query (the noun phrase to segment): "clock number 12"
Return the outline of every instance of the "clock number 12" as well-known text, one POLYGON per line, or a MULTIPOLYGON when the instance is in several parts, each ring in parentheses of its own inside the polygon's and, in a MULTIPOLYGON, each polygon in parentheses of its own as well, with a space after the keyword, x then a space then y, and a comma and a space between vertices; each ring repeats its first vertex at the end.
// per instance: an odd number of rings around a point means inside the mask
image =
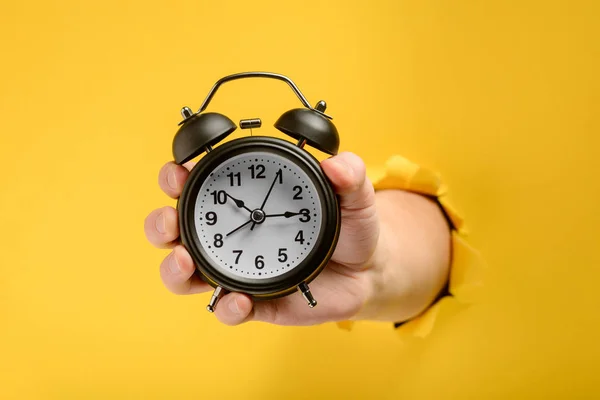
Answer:
POLYGON ((265 166, 261 164, 257 164, 259 165, 252 165, 248 168, 251 172, 251 179, 265 179, 266 177, 264 173, 265 173, 265 166))

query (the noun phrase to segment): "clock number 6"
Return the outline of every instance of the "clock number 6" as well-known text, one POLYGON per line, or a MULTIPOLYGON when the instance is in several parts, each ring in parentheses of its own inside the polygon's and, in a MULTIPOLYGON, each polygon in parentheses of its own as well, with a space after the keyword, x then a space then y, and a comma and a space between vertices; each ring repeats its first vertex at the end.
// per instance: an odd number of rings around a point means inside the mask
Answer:
POLYGON ((263 269, 264 267, 264 260, 263 262, 264 257, 262 255, 258 255, 255 259, 255 267, 258 269, 263 269))

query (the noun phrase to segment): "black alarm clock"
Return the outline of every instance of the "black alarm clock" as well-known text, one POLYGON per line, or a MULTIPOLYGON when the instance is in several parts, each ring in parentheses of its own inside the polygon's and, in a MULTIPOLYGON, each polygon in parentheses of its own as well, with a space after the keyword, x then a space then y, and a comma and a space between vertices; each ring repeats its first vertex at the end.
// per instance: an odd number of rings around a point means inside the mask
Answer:
MULTIPOLYGON (((227 292, 242 292, 257 300, 273 299, 300 291, 311 308, 317 304, 307 285, 319 274, 329 261, 338 241, 341 220, 338 200, 317 159, 303 148, 308 145, 330 155, 338 154, 339 136, 330 116, 325 113, 326 103, 320 100, 313 109, 294 83, 287 76, 265 72, 247 72, 227 76, 217 81, 196 113, 185 107, 181 111, 183 119, 173 141, 173 155, 176 163, 180 165, 202 154, 206 153, 191 170, 177 205, 182 243, 190 254, 196 266, 196 273, 215 289, 207 309, 213 313, 220 297, 227 292), (293 138, 294 142, 267 136, 250 136, 236 139, 214 147, 237 128, 236 124, 224 114, 205 111, 217 90, 223 83, 238 79, 255 77, 276 79, 287 82, 305 107, 288 110, 274 123, 275 128, 293 138)), ((238 125, 243 129, 259 128, 262 124, 260 118, 242 119, 238 125)))

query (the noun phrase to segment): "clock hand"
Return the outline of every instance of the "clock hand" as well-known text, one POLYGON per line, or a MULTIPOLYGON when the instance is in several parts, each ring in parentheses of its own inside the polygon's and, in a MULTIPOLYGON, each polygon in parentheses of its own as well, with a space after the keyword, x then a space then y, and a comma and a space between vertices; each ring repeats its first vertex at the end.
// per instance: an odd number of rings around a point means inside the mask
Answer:
MULTIPOLYGON (((268 199, 277 180, 280 176, 282 174, 282 170, 280 169, 276 172, 275 179, 274 179, 260 208, 261 212, 262 211, 268 199)), ((251 227, 251 230, 253 230, 256 224, 255 222, 254 222, 251 227)))
POLYGON ((282 171, 283 170, 279 169, 276 174, 274 179, 260 208, 262 211, 268 199, 277 180, 282 173, 282 171))
POLYGON ((233 200, 237 207, 246 209, 248 212, 252 212, 253 211, 249 209, 242 200, 236 199, 226 192, 225 191, 226 196, 227 196, 233 200))
POLYGON ((286 211, 285 213, 279 214, 273 214, 265 215, 265 218, 270 217, 281 217, 290 218, 290 217, 302 214, 304 213, 298 212, 292 212, 286 211))
POLYGON ((241 229, 245 226, 249 224, 253 220, 248 220, 243 224, 239 226, 230 232, 226 234, 226 237, 232 234, 241 229))

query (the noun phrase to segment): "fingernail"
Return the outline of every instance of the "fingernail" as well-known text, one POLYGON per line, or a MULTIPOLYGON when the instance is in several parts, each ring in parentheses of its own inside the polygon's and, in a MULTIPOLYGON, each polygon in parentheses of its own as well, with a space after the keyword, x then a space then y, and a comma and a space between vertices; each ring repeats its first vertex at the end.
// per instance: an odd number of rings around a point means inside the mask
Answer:
POLYGON ((172 170, 168 173, 167 177, 167 181, 168 185, 170 188, 175 190, 177 187, 177 180, 176 175, 174 170, 172 170))
POLYGON ((234 298, 231 302, 230 300, 228 307, 229 309, 232 313, 237 315, 240 314, 240 309, 238 304, 237 299, 234 298))
POLYGON ((164 234, 166 231, 166 218, 164 214, 165 213, 159 213, 161 214, 157 217, 155 225, 157 230, 160 234, 164 234))
POLYGON ((169 262, 169 269, 172 274, 179 274, 181 271, 181 269, 176 257, 174 253, 173 253, 169 262))

